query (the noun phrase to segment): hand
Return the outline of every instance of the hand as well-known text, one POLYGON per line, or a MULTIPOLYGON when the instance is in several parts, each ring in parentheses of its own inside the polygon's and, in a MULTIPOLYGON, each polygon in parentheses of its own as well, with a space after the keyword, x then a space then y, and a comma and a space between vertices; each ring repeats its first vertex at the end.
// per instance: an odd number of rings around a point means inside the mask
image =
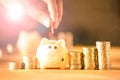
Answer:
POLYGON ((28 14, 39 22, 46 26, 46 27, 50 27, 51 25, 55 30, 57 28, 61 21, 63 13, 63 5, 62 0, 44 0, 42 1, 38 0, 28 0, 30 4, 27 5, 28 9, 28 14), (47 6, 47 11, 46 8, 45 4, 44 4, 45 3, 48 5, 47 6), (44 3, 43 3, 43 1, 45 2, 44 3))
POLYGON ((51 20, 53 23, 52 27, 53 25, 54 29, 55 27, 56 29, 61 21, 63 13, 63 5, 62 0, 46 0, 47 6, 48 4, 48 8, 50 15, 51 20))
POLYGON ((57 28, 61 21, 63 13, 63 5, 62 0, 12 0, 12 2, 8 0, 0 0, 0 4, 1 3, 5 6, 9 5, 8 4, 13 2, 14 4, 14 1, 18 3, 18 2, 22 4, 23 4, 25 10, 27 14, 42 24, 47 27, 51 27, 51 25, 54 29, 57 28))

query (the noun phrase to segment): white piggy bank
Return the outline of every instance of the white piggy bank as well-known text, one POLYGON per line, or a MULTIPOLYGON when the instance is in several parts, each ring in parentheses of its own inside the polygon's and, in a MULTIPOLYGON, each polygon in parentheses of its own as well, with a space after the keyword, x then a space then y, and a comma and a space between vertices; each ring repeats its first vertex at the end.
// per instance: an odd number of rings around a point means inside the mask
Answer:
POLYGON ((68 67, 68 49, 66 47, 64 39, 63 41, 62 39, 57 41, 53 40, 49 40, 45 38, 44 37, 41 41, 41 42, 37 50, 36 56, 39 62, 40 66, 41 69, 50 68, 58 68, 65 69, 66 67, 67 65, 68 67))

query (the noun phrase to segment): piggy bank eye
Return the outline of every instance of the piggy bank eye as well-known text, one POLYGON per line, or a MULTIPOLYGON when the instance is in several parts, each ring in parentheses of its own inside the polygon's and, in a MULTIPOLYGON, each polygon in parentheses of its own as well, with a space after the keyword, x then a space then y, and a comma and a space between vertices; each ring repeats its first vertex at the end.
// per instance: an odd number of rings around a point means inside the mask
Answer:
POLYGON ((57 46, 54 46, 54 49, 57 49, 57 46))
POLYGON ((51 46, 49 44, 48 48, 51 49, 51 46))

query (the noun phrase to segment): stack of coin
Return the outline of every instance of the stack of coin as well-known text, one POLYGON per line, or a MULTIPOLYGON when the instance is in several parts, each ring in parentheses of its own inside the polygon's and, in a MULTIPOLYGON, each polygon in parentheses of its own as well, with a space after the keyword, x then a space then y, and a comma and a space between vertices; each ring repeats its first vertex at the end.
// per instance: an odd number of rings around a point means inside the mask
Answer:
POLYGON ((97 48, 91 48, 93 56, 93 58, 92 58, 94 62, 95 68, 95 70, 98 70, 98 52, 97 48))
POLYGON ((23 56, 23 58, 21 66, 22 69, 35 69, 36 67, 36 57, 33 57, 23 56))
POLYGON ((96 44, 96 46, 98 50, 98 57, 99 69, 102 70, 110 69, 111 65, 110 60, 110 49, 111 47, 110 42, 106 41, 97 41, 96 44))
POLYGON ((83 53, 82 52, 72 51, 70 53, 70 69, 75 70, 77 70, 82 69, 83 65, 82 66, 83 53))
POLYGON ((89 48, 83 48, 84 60, 84 69, 87 70, 94 70, 95 68, 95 62, 93 58, 94 58, 94 54, 93 54, 91 49, 89 48))
POLYGON ((13 70, 17 68, 16 66, 16 62, 9 62, 9 70, 13 70))

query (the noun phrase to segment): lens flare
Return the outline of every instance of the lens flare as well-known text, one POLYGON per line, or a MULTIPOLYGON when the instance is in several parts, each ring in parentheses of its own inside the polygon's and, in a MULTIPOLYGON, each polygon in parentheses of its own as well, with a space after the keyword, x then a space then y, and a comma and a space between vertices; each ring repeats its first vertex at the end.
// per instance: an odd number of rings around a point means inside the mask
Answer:
POLYGON ((7 48, 8 53, 12 53, 13 52, 13 48, 12 44, 8 44, 6 48, 7 48))
POLYGON ((13 20, 17 20, 21 19, 24 13, 24 9, 22 4, 18 3, 11 3, 7 5, 7 13, 9 18, 13 20))
POLYGON ((2 58, 3 54, 1 48, 0 51, 0 60, 2 58))

